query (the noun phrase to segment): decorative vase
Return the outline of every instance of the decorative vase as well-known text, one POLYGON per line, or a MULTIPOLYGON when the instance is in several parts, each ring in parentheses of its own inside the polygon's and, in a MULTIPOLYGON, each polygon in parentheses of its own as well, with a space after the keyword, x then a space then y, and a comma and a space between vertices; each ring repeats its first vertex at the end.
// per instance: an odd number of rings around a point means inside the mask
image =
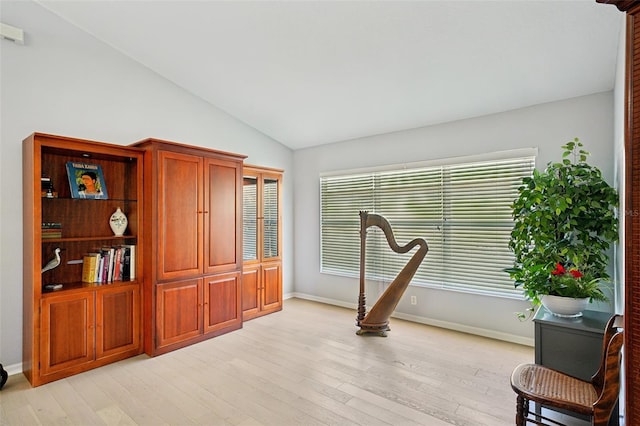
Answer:
POLYGON ((128 220, 125 214, 121 210, 119 206, 116 211, 111 215, 109 223, 112 230, 116 236, 123 236, 128 224, 128 220))
POLYGON ((589 298, 576 298, 548 295, 544 295, 541 299, 542 305, 551 313, 559 317, 570 318, 574 318, 582 316, 582 311, 585 310, 589 302, 589 298))

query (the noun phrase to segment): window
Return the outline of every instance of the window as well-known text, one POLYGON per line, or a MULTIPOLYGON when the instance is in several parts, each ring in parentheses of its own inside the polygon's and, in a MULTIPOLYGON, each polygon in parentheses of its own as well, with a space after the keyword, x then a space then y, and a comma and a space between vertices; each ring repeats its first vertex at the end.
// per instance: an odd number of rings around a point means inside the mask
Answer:
MULTIPOLYGON (((504 295, 519 295, 522 291, 514 289, 513 283, 504 269, 512 266, 514 257, 507 246, 513 224, 510 205, 516 197, 523 177, 531 175, 535 165, 534 148, 509 153, 511 157, 495 154, 499 159, 478 159, 457 163, 427 164, 397 167, 349 174, 321 175, 321 272, 358 277, 360 256, 359 211, 364 210, 384 216, 391 224, 397 243, 402 246, 414 238, 421 237, 428 242, 429 252, 413 279, 411 284, 504 295)), ((397 254, 390 249, 382 231, 375 226, 367 229, 366 275, 368 279, 391 281, 409 260, 412 254, 397 254)))

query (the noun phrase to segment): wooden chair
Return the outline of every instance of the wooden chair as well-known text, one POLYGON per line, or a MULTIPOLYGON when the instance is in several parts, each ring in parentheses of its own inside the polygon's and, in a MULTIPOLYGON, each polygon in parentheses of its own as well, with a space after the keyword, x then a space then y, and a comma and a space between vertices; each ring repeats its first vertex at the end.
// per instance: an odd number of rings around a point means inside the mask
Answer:
POLYGON ((606 325, 603 341, 602 357, 599 369, 592 377, 590 381, 584 381, 552 369, 536 364, 522 364, 515 368, 511 377, 511 387, 517 393, 516 426, 523 426, 528 422, 540 425, 561 425, 561 423, 530 411, 529 406, 531 400, 538 406, 550 407, 590 416, 594 426, 603 426, 607 424, 618 399, 620 383, 621 350, 623 343, 623 315, 613 315, 606 325))

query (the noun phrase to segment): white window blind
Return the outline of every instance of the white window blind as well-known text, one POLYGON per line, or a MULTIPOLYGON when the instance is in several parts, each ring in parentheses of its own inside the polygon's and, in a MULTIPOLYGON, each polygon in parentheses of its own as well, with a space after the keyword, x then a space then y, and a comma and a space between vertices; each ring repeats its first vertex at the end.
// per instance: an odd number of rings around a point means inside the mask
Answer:
POLYGON ((243 260, 257 260, 257 179, 253 177, 244 177, 243 184, 243 260))
POLYGON ((264 179, 263 194, 263 214, 264 218, 263 243, 263 258, 277 257, 279 255, 278 240, 278 181, 274 179, 264 179))
MULTIPOLYGON (((429 252, 413 279, 411 284, 505 295, 520 295, 521 291, 514 289, 513 282, 503 270, 513 265, 513 256, 507 245, 513 224, 510 205, 517 196, 523 177, 531 175, 536 162, 533 154, 514 158, 392 170, 374 171, 354 174, 321 176, 321 272, 358 277, 360 256, 359 211, 364 210, 384 216, 391 224, 397 243, 403 246, 416 237, 423 237, 429 245, 429 252)), ((392 280, 410 258, 410 254, 398 255, 390 249, 381 229, 370 227, 367 236, 366 274, 368 279, 392 280)))

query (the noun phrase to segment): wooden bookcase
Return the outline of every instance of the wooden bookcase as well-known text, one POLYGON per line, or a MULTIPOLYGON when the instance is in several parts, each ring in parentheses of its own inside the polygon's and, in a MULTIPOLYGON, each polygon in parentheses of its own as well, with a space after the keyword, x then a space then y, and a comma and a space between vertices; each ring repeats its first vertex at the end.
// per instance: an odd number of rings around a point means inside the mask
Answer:
POLYGON ((245 165, 243 175, 243 272, 242 287, 243 319, 247 320, 278 311, 282 310, 282 231, 281 206, 282 170, 255 166, 245 165))
POLYGON ((142 235, 143 178, 142 174, 143 152, 134 148, 66 137, 35 133, 23 141, 23 371, 33 387, 138 354, 142 352, 141 327, 141 283, 143 279, 143 254, 136 253, 134 266, 136 274, 133 280, 99 284, 82 282, 83 255, 105 247, 143 244, 142 235), (66 168, 68 161, 96 164, 101 166, 108 195, 108 199, 86 199, 72 198, 66 168), (109 225, 109 218, 118 207, 128 216, 128 227, 123 237, 115 237, 109 225), (56 248, 61 248, 61 263, 54 269, 42 272, 42 268, 51 258, 56 248), (55 197, 42 196, 41 176, 50 178, 54 188, 55 197), (43 223, 55 223, 61 225, 61 235, 43 235, 43 223), (60 289, 48 290, 44 287, 53 283, 63 285, 60 289))
POLYGON ((144 178, 145 182, 144 227, 145 242, 143 246, 144 260, 144 345, 146 353, 153 357, 242 327, 241 296, 242 246, 242 173, 244 156, 161 140, 148 139, 133 145, 145 150, 144 178))

